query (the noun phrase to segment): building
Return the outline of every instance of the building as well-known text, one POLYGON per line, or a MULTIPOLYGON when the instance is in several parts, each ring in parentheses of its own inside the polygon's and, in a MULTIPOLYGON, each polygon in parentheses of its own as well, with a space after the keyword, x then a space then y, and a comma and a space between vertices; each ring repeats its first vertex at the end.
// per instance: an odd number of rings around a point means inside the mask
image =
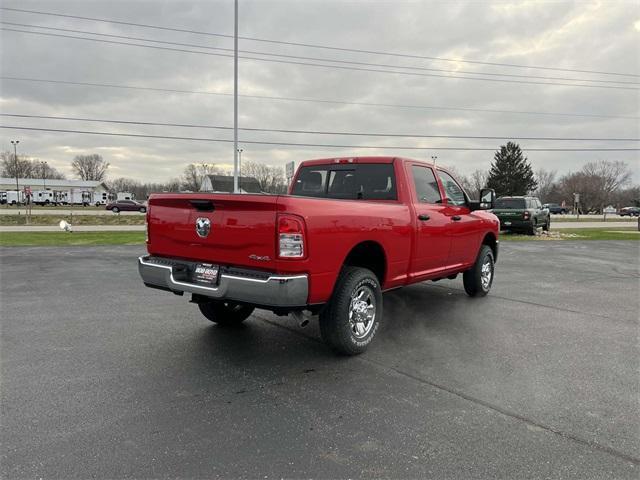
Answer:
MULTIPOLYGON (((74 191, 96 193, 108 193, 109 190, 105 182, 76 180, 68 180, 24 178, 18 178, 18 182, 19 190, 23 190, 26 187, 30 187, 31 191, 41 190, 68 191, 72 190, 74 191)), ((11 191, 16 189, 16 179, 8 177, 0 177, 0 191, 11 191)))
MULTIPOLYGON (((203 180, 200 190, 206 192, 216 192, 233 193, 234 181, 234 176, 216 175, 206 175, 203 180)), ((259 182, 253 177, 244 177, 242 176, 238 178, 239 189, 241 193, 262 193, 259 182)))

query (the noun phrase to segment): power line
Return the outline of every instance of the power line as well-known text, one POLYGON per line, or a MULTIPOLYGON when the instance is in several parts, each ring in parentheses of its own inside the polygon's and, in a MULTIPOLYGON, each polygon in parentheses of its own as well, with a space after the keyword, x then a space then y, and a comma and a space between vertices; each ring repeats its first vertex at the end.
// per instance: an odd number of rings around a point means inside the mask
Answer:
MULTIPOLYGON (((300 147, 310 147, 368 149, 403 150, 439 150, 462 151, 495 151, 495 148, 461 147, 442 147, 424 146, 418 147, 396 146, 347 145, 339 144, 324 144, 302 143, 279 142, 259 141, 242 141, 241 144, 247 144, 300 147)), ((138 134, 92 131, 61 129, 26 127, 1 125, 0 128, 17 130, 67 133, 124 137, 179 140, 212 142, 233 143, 233 140, 195 137, 169 136, 160 135, 138 134)), ((580 152, 591 151, 595 152, 628 151, 639 151, 639 148, 540 148, 535 147, 523 149, 527 151, 554 152, 580 152)))
MULTIPOLYGON (((501 136, 471 135, 439 135, 392 133, 375 133, 357 132, 284 129, 252 128, 244 127, 238 130, 250 132, 262 132, 296 134, 306 134, 340 136, 384 137, 395 138, 431 138, 454 139, 497 140, 510 139, 514 140, 557 141, 595 141, 628 142, 639 142, 640 138, 587 138, 565 137, 533 137, 506 135, 501 136)), ((103 119, 76 117, 0 113, 0 116, 22 118, 74 121, 85 122, 153 126, 161 126, 226 130, 233 130, 233 127, 198 124, 168 123, 141 121, 103 119)))
MULTIPOLYGON (((241 95, 240 97, 246 98, 300 102, 346 105, 373 107, 434 110, 457 111, 484 113, 529 115, 546 116, 559 116, 593 118, 607 118, 637 120, 640 116, 628 116, 601 114, 558 112, 544 112, 509 110, 487 109, 464 107, 453 107, 418 105, 394 104, 363 102, 358 102, 337 100, 256 95, 241 95)), ((1 80, 57 84, 73 86, 85 86, 105 88, 126 89, 172 93, 207 95, 230 97, 234 94, 227 93, 191 90, 187 90, 116 84, 81 82, 52 79, 42 79, 23 77, 0 76, 1 80)))
MULTIPOLYGON (((639 88, 608 85, 593 85, 566 83, 529 81, 508 79, 484 78, 412 72, 347 66, 341 65, 330 65, 288 60, 281 60, 270 58, 264 58, 248 56, 239 56, 237 58, 266 62, 347 70, 391 74, 411 76, 457 79, 519 84, 576 87, 596 88, 622 90, 640 90, 639 88)), ((233 55, 228 54, 190 50, 179 48, 164 47, 155 45, 149 45, 118 41, 43 32, 37 32, 10 28, 0 27, 0 30, 37 35, 82 40, 110 44, 129 46, 184 53, 197 54, 229 58, 233 58, 233 55)))
MULTIPOLYGON (((472 75, 479 75, 495 77, 505 77, 531 79, 552 80, 586 82, 609 84, 619 84, 640 85, 638 82, 578 78, 556 77, 499 73, 441 69, 401 65, 374 63, 326 58, 279 54, 267 52, 247 50, 237 50, 241 53, 300 60, 305 60, 386 68, 393 68, 446 73, 472 75)), ((198 44, 174 42, 133 36, 109 34, 83 30, 70 29, 37 25, 0 21, 0 24, 22 27, 33 28, 114 38, 147 42, 184 47, 188 47, 229 52, 234 52, 232 48, 215 47, 198 44)), ((14 30, 8 29, 6 30, 37 34, 43 32, 27 32, 23 30, 14 30)))
MULTIPOLYGON (((239 36, 238 39, 275 44, 337 51, 390 56, 437 61, 474 64, 479 65, 496 66, 570 72, 633 77, 640 77, 640 75, 627 73, 553 67, 482 61, 474 60, 456 59, 440 57, 360 49, 305 43, 284 41, 252 37, 239 36)), ((169 31, 210 36, 222 38, 233 38, 233 35, 179 28, 114 20, 108 19, 31 10, 5 7, 0 7, 0 9, 16 12, 85 20, 123 25, 169 31)))

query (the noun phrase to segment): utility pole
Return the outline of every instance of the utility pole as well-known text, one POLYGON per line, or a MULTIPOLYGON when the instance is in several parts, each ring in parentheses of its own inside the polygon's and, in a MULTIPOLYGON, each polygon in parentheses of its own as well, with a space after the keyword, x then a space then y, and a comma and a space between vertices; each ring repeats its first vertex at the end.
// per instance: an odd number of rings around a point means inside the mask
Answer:
POLYGON ((45 161, 43 161, 41 165, 42 165, 42 176, 43 180, 44 190, 46 190, 46 174, 47 162, 45 161))
POLYGON ((234 194, 239 192, 238 145, 238 0, 234 0, 234 194))
POLYGON ((14 147, 14 161, 15 165, 16 185, 16 206, 19 207, 19 192, 18 171, 18 166, 17 149, 17 145, 19 142, 19 140, 11 140, 11 143, 14 147))
POLYGON ((241 148, 240 148, 237 150, 238 154, 238 169, 239 173, 238 174, 238 178, 239 188, 241 188, 241 178, 242 174, 241 169, 241 165, 243 149, 241 148))
POLYGON ((436 166, 437 159, 438 157, 434 155, 432 156, 431 157, 432 161, 434 166, 436 166))

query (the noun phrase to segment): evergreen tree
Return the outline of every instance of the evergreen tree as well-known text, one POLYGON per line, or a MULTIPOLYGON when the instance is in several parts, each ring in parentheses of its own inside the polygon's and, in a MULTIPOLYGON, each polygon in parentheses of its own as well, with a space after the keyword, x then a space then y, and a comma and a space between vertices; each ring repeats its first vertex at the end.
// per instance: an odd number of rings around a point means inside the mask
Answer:
POLYGON ((522 150, 518 144, 509 141, 506 145, 501 146, 494 156, 494 160, 491 166, 487 183, 488 187, 495 189, 497 197, 506 195, 511 196, 525 195, 536 189, 537 185, 534 174, 527 158, 523 156, 522 150))

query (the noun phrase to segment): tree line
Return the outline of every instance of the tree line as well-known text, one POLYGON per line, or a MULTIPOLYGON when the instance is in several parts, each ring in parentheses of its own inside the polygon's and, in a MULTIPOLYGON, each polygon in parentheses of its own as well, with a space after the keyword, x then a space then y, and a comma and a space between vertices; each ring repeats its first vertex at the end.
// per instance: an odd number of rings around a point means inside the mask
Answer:
POLYGON ((533 195, 538 197, 542 203, 564 203, 569 207, 573 206, 574 193, 580 193, 580 209, 584 212, 600 212, 609 205, 619 208, 626 206, 640 206, 640 186, 631 184, 631 170, 625 162, 619 161, 600 160, 586 163, 580 170, 559 176, 557 171, 540 168, 534 172, 528 160, 524 155, 519 145, 511 141, 497 149, 489 169, 485 170, 477 169, 470 176, 455 174, 471 197, 478 198, 480 189, 486 187, 493 188, 498 196, 512 196, 533 195))
MULTIPOLYGON (((488 170, 478 169, 468 175, 463 175, 454 168, 449 168, 472 198, 478 198, 480 189, 487 187, 493 188, 498 196, 536 195, 544 203, 573 204, 574 193, 580 193, 581 210, 586 212, 593 211, 599 212, 609 204, 615 207, 640 206, 640 186, 631 184, 631 171, 628 165, 621 161, 599 160, 585 164, 580 170, 561 175, 555 170, 538 169, 534 172, 529 161, 517 143, 509 142, 496 151, 488 170)), ((71 163, 71 171, 79 179, 105 182, 111 191, 133 192, 139 200, 146 198, 153 192, 199 191, 205 175, 232 175, 232 171, 214 163, 188 164, 180 175, 165 182, 142 182, 125 177, 121 177, 109 180, 107 176, 110 165, 100 154, 76 155, 71 163)), ((64 179, 65 175, 45 162, 21 156, 16 160, 12 152, 2 152, 0 156, 0 174, 4 177, 14 177, 27 178, 64 179)), ((244 162, 242 166, 241 175, 255 178, 260 185, 261 190, 267 193, 285 193, 287 186, 283 168, 255 162, 244 162)))

